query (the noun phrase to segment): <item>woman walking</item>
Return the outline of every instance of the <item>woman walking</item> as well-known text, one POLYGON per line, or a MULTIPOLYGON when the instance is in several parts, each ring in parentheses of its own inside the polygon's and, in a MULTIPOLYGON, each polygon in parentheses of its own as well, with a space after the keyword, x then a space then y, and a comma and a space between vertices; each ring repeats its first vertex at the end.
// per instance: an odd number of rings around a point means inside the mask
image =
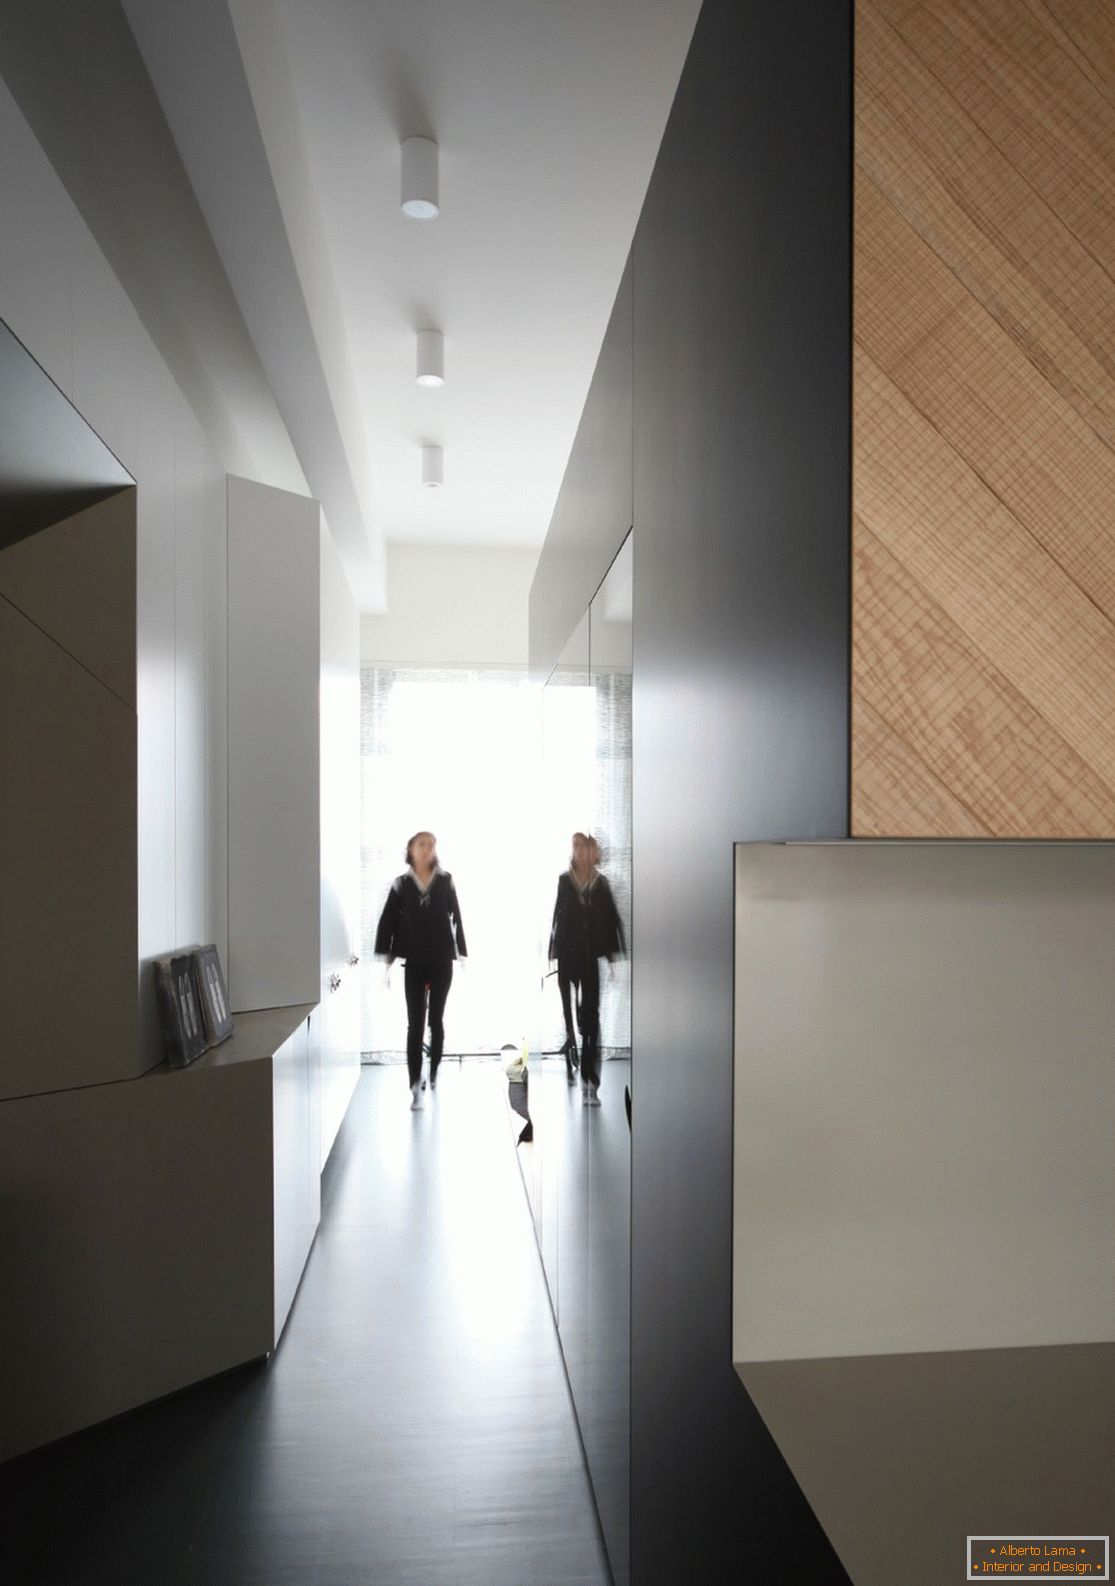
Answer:
POLYGON ((395 959, 405 959, 404 979, 407 1011, 407 1061, 413 1111, 421 1106, 422 1047, 428 1009, 430 1036, 430 1088, 434 1091, 444 1046, 444 1009, 452 979, 454 958, 467 956, 459 905, 451 875, 438 866, 434 834, 422 830, 410 838, 406 850, 407 871, 394 879, 377 927, 375 955, 387 959, 388 968, 395 959))
POLYGON ((568 1082, 573 1084, 577 1052, 573 1013, 574 998, 581 1043, 581 1079, 586 1104, 599 1107, 600 1066, 599 1043, 599 958, 604 957, 611 963, 625 951, 623 926, 607 879, 597 868, 601 852, 595 838, 579 831, 573 835, 570 868, 559 877, 549 947, 549 960, 556 960, 566 1034, 565 1052, 568 1082))

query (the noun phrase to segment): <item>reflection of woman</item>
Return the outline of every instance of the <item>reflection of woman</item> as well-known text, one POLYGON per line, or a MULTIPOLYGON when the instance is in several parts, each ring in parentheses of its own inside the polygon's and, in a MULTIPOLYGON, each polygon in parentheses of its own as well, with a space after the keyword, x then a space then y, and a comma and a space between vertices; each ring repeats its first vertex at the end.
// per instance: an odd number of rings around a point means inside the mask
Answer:
POLYGON ((428 832, 417 832, 408 842, 406 852, 408 870, 394 880, 376 930, 375 953, 390 963, 397 958, 405 959, 405 988, 408 1020, 407 1039, 408 1076, 412 1095, 412 1109, 419 1108, 423 1037, 428 999, 430 1038, 430 1088, 434 1090, 444 1045, 443 1013, 452 978, 454 958, 468 955, 452 876, 438 867, 435 836, 428 832))
POLYGON ((559 877, 548 956, 556 960, 566 1033, 567 1080, 573 1084, 576 1053, 572 1001, 575 997, 576 1017, 582 1041, 581 1064, 582 1085, 588 1105, 599 1105, 600 1064, 599 1047, 599 959, 604 956, 610 963, 625 950, 622 925, 607 878, 596 869, 601 853, 595 839, 579 831, 573 835, 570 868, 559 877))
POLYGON ((501 1049, 501 1057, 505 1062, 505 1070, 508 1081, 508 1101, 512 1111, 524 1120, 523 1127, 518 1136, 517 1145, 533 1141, 533 1126, 529 1111, 529 1074, 527 1060, 527 1049, 525 1041, 521 1049, 508 1042, 501 1049))

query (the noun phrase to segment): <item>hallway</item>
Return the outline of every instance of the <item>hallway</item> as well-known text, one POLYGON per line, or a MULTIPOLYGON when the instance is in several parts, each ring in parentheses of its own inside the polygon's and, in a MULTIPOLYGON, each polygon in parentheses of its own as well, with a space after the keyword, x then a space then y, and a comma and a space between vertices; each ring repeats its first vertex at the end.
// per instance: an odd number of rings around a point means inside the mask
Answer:
POLYGON ((469 1586, 605 1586, 609 1580, 534 1234, 515 1157, 500 1066, 446 1062, 436 1097, 412 1115, 402 1069, 366 1067, 324 1176, 321 1226, 289 1323, 270 1365, 250 1367, 0 1469, 0 1501, 20 1586, 469 1586))

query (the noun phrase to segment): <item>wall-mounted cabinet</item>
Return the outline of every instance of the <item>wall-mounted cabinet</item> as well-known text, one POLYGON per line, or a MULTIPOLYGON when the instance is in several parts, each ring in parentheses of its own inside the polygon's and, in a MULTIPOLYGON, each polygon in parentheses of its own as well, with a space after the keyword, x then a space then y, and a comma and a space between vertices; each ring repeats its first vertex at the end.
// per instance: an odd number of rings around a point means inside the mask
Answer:
POLYGON ((361 1056, 360 1021, 360 805, 361 783, 360 742, 360 620, 337 554, 323 525, 321 537, 320 834, 321 866, 320 893, 321 924, 320 1001, 321 1031, 321 1163, 328 1157, 359 1076, 361 1056))
POLYGON ((232 476, 228 483, 229 766, 228 779, 229 990, 234 1011, 317 1002, 321 975, 320 756, 320 509, 315 501, 232 476))

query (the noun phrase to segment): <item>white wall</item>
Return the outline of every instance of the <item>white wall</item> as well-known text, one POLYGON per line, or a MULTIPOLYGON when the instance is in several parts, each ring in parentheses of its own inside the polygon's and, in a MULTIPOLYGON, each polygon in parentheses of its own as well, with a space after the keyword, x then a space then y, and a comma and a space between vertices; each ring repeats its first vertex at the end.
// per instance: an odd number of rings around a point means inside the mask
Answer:
POLYGON ((528 599, 539 553, 531 548, 459 548, 389 545, 387 563, 388 610, 385 616, 364 616, 361 625, 361 660, 417 666, 528 665, 528 599))
MULTIPOLYGON (((218 457, 8 91, 0 82, 0 315, 137 480, 137 631, 139 928, 140 962, 190 943, 213 940, 227 953, 227 892, 223 859, 227 743, 223 705, 227 627, 223 593, 226 553, 225 462, 218 457)), ((163 1055, 146 975, 139 1042, 144 1057, 154 1064, 163 1055)))

